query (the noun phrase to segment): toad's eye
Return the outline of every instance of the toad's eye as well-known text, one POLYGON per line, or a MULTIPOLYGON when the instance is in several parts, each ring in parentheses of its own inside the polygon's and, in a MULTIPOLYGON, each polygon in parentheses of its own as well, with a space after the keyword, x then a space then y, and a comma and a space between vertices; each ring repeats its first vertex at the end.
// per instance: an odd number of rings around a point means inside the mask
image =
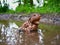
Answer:
POLYGON ((32 15, 32 17, 37 15, 34 15, 36 14, 32 15))
POLYGON ((35 16, 37 15, 32 15, 35 16))

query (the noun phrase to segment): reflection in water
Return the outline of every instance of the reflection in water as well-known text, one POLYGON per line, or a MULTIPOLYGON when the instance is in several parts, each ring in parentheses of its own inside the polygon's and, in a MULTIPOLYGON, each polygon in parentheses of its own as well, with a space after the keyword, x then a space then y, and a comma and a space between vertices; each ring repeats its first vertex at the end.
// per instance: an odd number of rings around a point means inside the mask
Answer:
POLYGON ((18 26, 14 23, 9 23, 9 26, 7 27, 4 26, 6 25, 2 25, 1 32, 2 39, 5 43, 5 40, 7 44, 10 45, 15 45, 17 41, 16 42, 17 36, 18 38, 16 31, 17 33, 17 30, 18 26))
POLYGON ((18 27, 15 23, 11 23, 11 21, 7 27, 6 28, 4 24, 2 25, 1 26, 1 36, 3 37, 0 41, 1 42, 3 43, 4 42, 8 44, 6 45, 39 45, 44 42, 42 40, 43 38, 41 30, 38 30, 38 33, 34 32, 36 33, 27 34, 22 32, 19 33, 18 31, 18 27), (3 39, 3 42, 2 41, 3 39))
POLYGON ((60 41, 60 37, 58 33, 53 39, 51 42, 52 45, 60 45, 59 43, 60 43, 59 39, 60 41))
POLYGON ((3 24, 1 28, 1 33, 2 35, 6 32, 4 31, 5 29, 5 25, 3 24))
POLYGON ((43 45, 44 45, 43 38, 44 36, 41 29, 38 30, 39 36, 39 42, 43 45))
POLYGON ((10 22, 8 25, 8 26, 5 26, 4 24, 0 24, 0 32, 1 34, 0 34, 0 45, 59 45, 60 44, 60 35, 58 34, 54 36, 50 35, 49 36, 46 36, 45 34, 44 35, 41 29, 38 29, 38 32, 31 32, 30 34, 26 34, 25 32, 21 32, 19 33, 19 30, 18 30, 19 27, 14 22, 12 23, 10 22), (49 37, 49 36, 51 36, 49 37), (51 37, 52 36, 52 37, 51 37), (51 37, 51 38, 50 37, 51 37))

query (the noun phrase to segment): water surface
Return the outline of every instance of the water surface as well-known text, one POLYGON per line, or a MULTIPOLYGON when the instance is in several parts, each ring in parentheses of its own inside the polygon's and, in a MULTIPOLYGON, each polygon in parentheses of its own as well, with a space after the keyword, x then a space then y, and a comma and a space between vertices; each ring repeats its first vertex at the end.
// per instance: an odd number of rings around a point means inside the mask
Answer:
POLYGON ((38 32, 33 32, 29 34, 22 32, 19 33, 18 28, 20 27, 14 22, 6 21, 8 22, 0 22, 0 45, 60 45, 60 32, 58 30, 54 31, 55 30, 51 31, 50 29, 48 30, 44 30, 38 29, 38 32))

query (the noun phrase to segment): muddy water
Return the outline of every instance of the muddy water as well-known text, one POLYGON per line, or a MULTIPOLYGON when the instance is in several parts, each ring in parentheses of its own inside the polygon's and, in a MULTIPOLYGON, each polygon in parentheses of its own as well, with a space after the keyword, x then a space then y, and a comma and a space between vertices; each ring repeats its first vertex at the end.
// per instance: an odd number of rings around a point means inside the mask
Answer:
MULTIPOLYGON (((19 29, 18 24, 17 26, 15 22, 7 22, 9 23, 5 25, 4 23, 0 23, 0 45, 60 45, 60 32, 58 31, 45 31, 44 29, 44 31, 40 29, 38 29, 38 32, 32 32, 29 34, 23 32, 19 32, 18 27, 19 29), (6 25, 7 25, 7 26, 6 27, 6 25)), ((5 21, 5 23, 6 23, 6 22, 5 21)))

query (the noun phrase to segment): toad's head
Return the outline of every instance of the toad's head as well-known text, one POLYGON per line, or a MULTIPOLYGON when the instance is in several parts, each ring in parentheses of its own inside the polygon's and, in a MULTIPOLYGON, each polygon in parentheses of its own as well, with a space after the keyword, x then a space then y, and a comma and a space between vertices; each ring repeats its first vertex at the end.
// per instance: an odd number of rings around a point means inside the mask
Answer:
POLYGON ((29 21, 33 24, 34 24, 38 25, 41 17, 41 15, 37 14, 32 14, 32 15, 29 19, 29 21))

